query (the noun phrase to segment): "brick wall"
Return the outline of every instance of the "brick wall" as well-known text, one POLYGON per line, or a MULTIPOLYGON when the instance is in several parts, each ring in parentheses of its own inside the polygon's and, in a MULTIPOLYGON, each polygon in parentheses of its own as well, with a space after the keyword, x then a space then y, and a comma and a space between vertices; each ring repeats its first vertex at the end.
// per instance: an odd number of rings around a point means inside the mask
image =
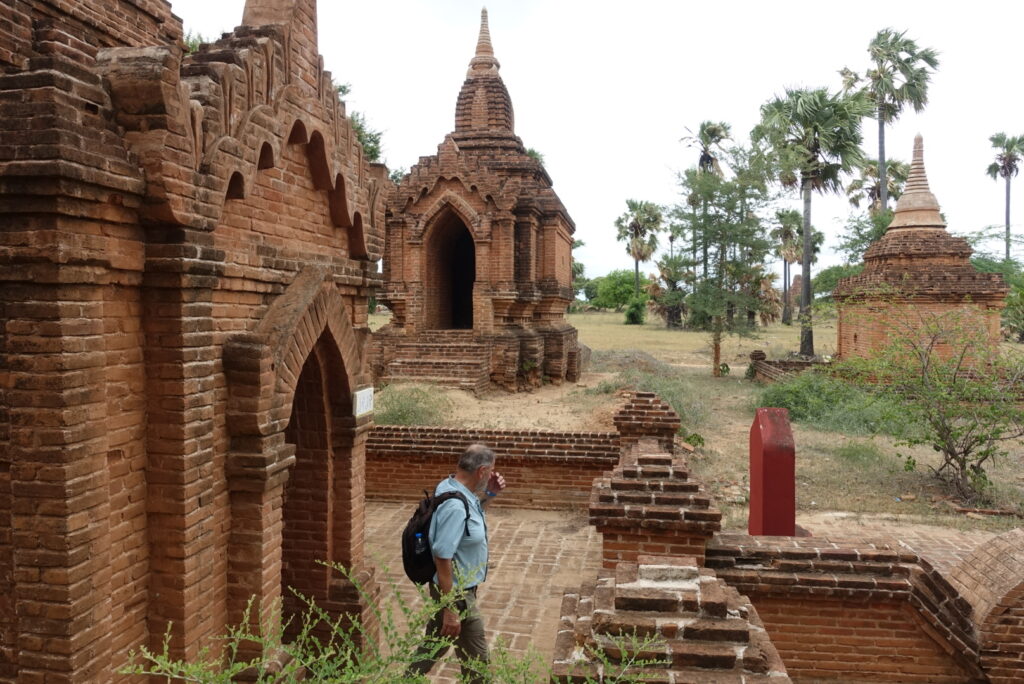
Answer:
POLYGON ((860 601, 751 595, 750 599, 755 606, 790 675, 795 682, 831 681, 852 682, 907 682, 961 684, 971 680, 971 675, 955 662, 925 631, 913 611, 906 603, 889 600, 860 601))
POLYGON ((950 573, 950 582, 960 590, 970 605, 971 614, 979 632, 982 666, 991 682, 1007 683, 1021 681, 1024 676, 1024 574, 1024 529, 1016 528, 980 546, 950 573))
POLYGON ((795 681, 845 681, 964 682, 980 678, 979 653, 967 602, 928 562, 914 554, 880 545, 854 545, 813 538, 755 537, 738 534, 722 534, 707 547, 707 563, 725 581, 752 600, 795 681))
POLYGON ((457 459, 470 443, 481 442, 493 448, 497 455, 497 468, 509 483, 508 489, 494 504, 503 506, 554 509, 586 505, 594 479, 615 467, 619 457, 618 435, 614 433, 589 433, 485 430, 392 426, 378 426, 371 433, 367 445, 366 493, 368 497, 387 501, 413 501, 422 496, 423 489, 431 491, 441 479, 454 471, 457 459))
POLYGON ((179 42, 182 37, 182 22, 172 14, 170 3, 165 0, 23 0, 0 4, 0 70, 25 69, 29 57, 37 55, 37 46, 33 45, 31 26, 58 25, 82 47, 88 46, 92 52, 101 47, 157 45, 179 42))

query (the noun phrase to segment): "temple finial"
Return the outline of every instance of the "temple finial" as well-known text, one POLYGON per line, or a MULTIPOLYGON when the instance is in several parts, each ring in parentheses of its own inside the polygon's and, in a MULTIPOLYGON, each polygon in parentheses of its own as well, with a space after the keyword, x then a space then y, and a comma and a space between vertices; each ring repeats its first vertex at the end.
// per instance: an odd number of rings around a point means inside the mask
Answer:
POLYGON ((481 23, 479 36, 475 54, 470 63, 470 68, 467 76, 479 75, 483 73, 496 73, 501 66, 495 58, 489 30, 487 10, 483 8, 481 12, 481 23))
POLYGON ((911 169, 902 194, 896 205, 894 219, 888 228, 944 228, 946 224, 941 217, 938 203, 928 184, 923 157, 923 138, 919 133, 915 138, 911 169))
POLYGON ((481 24, 479 37, 476 52, 476 56, 489 56, 493 57, 494 54, 489 31, 487 10, 484 7, 481 12, 481 24))

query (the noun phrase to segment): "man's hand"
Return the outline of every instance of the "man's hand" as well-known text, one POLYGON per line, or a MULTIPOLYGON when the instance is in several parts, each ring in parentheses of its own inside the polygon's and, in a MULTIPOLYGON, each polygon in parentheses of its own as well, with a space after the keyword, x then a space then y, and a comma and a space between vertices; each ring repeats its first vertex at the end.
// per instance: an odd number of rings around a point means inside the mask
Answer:
POLYGON ((444 609, 443 614, 443 621, 440 632, 442 636, 449 636, 455 638, 459 636, 461 629, 461 621, 457 612, 452 609, 444 609))
POLYGON ((490 475, 486 488, 490 492, 494 494, 498 494, 507 487, 504 477, 500 473, 493 471, 490 475))

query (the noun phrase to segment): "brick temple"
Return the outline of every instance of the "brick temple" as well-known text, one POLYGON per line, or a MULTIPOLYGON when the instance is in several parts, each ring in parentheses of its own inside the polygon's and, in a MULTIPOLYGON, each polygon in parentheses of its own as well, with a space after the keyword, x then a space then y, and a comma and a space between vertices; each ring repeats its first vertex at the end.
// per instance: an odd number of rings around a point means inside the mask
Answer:
POLYGON ((978 273, 970 261, 972 250, 966 240, 948 233, 936 199, 929 188, 924 166, 922 137, 916 136, 911 171, 905 189, 896 206, 894 218, 882 238, 868 248, 864 256, 864 271, 859 275, 840 280, 834 292, 838 307, 837 358, 864 357, 884 346, 892 329, 915 324, 928 316, 940 316, 954 312, 962 314, 974 325, 983 327, 994 344, 1000 339, 1000 315, 1009 288, 1000 274, 978 273))
POLYGON ((509 390, 578 378, 580 362, 576 331, 563 316, 572 299, 571 252, 574 224, 552 187, 552 181, 540 162, 531 157, 515 132, 512 101, 500 75, 484 9, 477 48, 456 103, 454 131, 445 137, 435 156, 421 158, 388 199, 387 255, 384 261, 384 290, 377 296, 393 311, 390 323, 374 334, 374 371, 378 381, 409 380, 440 383, 479 392, 493 382, 509 390))
POLYGON ((359 573, 363 568, 364 443, 373 417, 354 415, 353 392, 369 386, 367 306, 383 244, 386 168, 367 163, 317 50, 316 0, 247 0, 239 28, 185 57, 181 23, 165 0, 25 0, 0 3, 0 613, 0 682, 111 682, 140 644, 159 650, 169 625, 171 655, 189 658, 240 620, 251 596, 258 614, 284 595, 286 614, 297 609, 284 587, 296 586, 335 611, 365 611, 353 588, 316 561, 334 560, 359 573))

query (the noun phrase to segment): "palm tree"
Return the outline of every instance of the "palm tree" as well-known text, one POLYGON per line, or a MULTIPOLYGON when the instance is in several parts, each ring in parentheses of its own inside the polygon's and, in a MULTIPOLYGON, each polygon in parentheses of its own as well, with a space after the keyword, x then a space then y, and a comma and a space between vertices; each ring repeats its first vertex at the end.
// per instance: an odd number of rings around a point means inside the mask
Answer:
POLYGON ((861 120, 872 111, 871 103, 862 91, 847 95, 830 93, 824 88, 814 89, 787 89, 784 97, 777 97, 761 107, 761 122, 753 131, 753 139, 768 141, 779 155, 782 168, 781 178, 785 184, 796 185, 798 175, 803 199, 803 234, 800 354, 814 356, 813 333, 811 321, 811 265, 812 251, 811 204, 812 192, 837 192, 842 189, 841 176, 862 164, 861 139, 861 120))
POLYGON ((878 176, 881 180, 880 187, 880 200, 881 210, 888 209, 888 172, 885 154, 885 126, 898 118, 907 104, 911 105, 915 112, 921 112, 927 103, 928 85, 931 75, 938 67, 938 53, 932 48, 919 48, 914 40, 906 37, 906 32, 897 32, 890 27, 879 31, 869 45, 868 51, 873 64, 862 77, 848 68, 841 71, 846 92, 856 89, 862 80, 866 81, 866 91, 874 107, 878 123, 878 176))
POLYGON ((986 172, 994 179, 1001 177, 1005 179, 1005 258, 1009 262, 1011 241, 1010 224, 1010 192, 1011 178, 1019 172, 1019 164, 1024 154, 1024 136, 1010 137, 1001 132, 991 136, 990 141, 997 152, 996 161, 989 165, 986 172))
MULTIPOLYGON (((716 151, 721 148, 722 143, 731 137, 731 126, 726 122, 706 120, 700 123, 696 136, 691 133, 682 139, 692 146, 699 147, 699 155, 697 168, 700 173, 712 173, 720 178, 724 176, 716 151)), ((708 276, 708 252, 709 246, 706 239, 702 239, 702 275, 705 280, 708 276)), ((706 216, 707 210, 706 203, 702 209, 706 216)), ((695 240, 695 253, 696 251, 696 235, 695 240)))
MULTIPOLYGON (((852 206, 859 208, 862 201, 867 201, 869 213, 874 217, 882 212, 881 183, 879 179, 879 166, 877 161, 872 159, 866 159, 860 168, 860 176, 849 183, 846 187, 846 193, 852 206)), ((909 176, 910 166, 904 162, 897 160, 890 160, 887 166, 887 183, 886 194, 896 200, 902 195, 904 186, 909 176)))
POLYGON ((662 212, 659 206, 650 202, 627 199, 627 211, 614 221, 617 229, 617 240, 626 242, 626 250, 635 261, 635 295, 639 296, 640 290, 639 263, 650 260, 658 246, 657 233, 660 229, 662 220, 662 212))
POLYGON ((776 211, 776 219, 779 225, 771 231, 771 236, 776 242, 776 252, 783 260, 783 285, 782 324, 791 325, 792 321, 792 313, 790 305, 789 285, 791 279, 789 265, 796 262, 800 259, 800 243, 797 238, 801 222, 801 216, 799 212, 791 209, 776 211))

